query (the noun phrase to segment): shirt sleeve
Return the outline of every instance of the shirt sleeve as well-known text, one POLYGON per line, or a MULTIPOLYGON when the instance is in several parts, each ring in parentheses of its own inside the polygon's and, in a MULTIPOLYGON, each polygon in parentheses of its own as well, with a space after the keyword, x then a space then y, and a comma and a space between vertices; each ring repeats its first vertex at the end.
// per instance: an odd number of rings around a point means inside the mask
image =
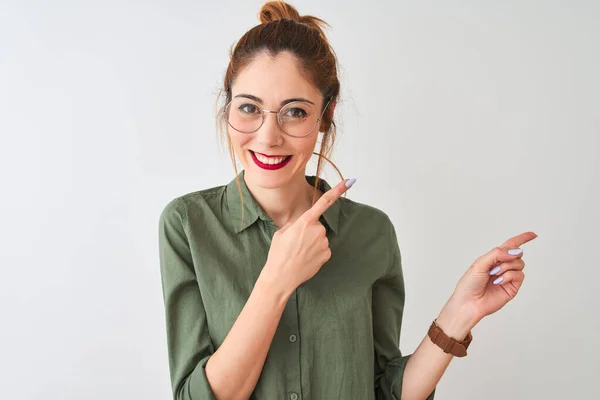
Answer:
POLYGON ((205 309, 197 281, 185 227, 187 223, 185 208, 179 199, 175 199, 164 208, 159 219, 159 252, 161 277, 165 311, 169 365, 173 399, 178 400, 194 400, 215 399, 206 375, 205 366, 209 358, 215 352, 209 334, 205 309))
MULTIPOLYGON (((390 221, 389 268, 387 274, 373 284, 373 296, 372 300, 375 367, 375 391, 377 400, 400 400, 405 367, 412 353, 403 356, 399 348, 400 333, 405 299, 405 291, 400 252, 394 227, 390 221)), ((434 400, 435 388, 427 398, 427 400, 434 400)))

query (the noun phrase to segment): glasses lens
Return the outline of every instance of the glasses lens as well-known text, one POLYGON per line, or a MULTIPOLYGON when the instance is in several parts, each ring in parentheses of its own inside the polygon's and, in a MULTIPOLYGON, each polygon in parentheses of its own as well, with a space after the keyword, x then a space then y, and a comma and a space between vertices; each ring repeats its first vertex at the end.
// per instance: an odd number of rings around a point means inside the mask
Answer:
MULTIPOLYGON (((281 128, 285 133, 291 136, 301 137, 306 136, 313 131, 316 125, 317 116, 314 110, 308 103, 300 102, 292 102, 284 106, 278 113, 278 121, 281 128)), ((227 120, 230 125, 239 132, 250 133, 257 131, 263 122, 262 109, 259 104, 251 100, 244 98, 234 98, 227 108, 226 113, 227 120)))
POLYGON ((317 117, 315 111, 309 104, 302 102, 292 102, 282 108, 279 113, 280 124, 283 131, 292 136, 296 136, 300 137, 305 136, 312 132, 316 124, 317 117))
POLYGON ((243 98, 235 98, 229 105, 226 110, 226 114, 228 122, 233 128, 241 132, 248 133, 256 131, 261 126, 262 120, 262 112, 260 107, 258 104, 251 100, 243 98))

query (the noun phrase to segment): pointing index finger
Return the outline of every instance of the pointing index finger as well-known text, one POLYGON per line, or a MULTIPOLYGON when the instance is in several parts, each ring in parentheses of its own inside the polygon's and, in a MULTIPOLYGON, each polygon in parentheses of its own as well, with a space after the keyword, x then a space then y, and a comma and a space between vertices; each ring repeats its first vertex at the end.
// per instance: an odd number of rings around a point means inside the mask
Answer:
POLYGON ((342 181, 331 189, 324 193, 315 203, 311 208, 304 213, 303 217, 313 221, 317 221, 320 217, 330 206, 334 204, 336 200, 352 186, 357 179, 348 179, 343 181, 342 181))
POLYGON ((501 245, 499 246, 500 248, 511 249, 519 248, 522 245, 538 237, 538 235, 533 232, 525 232, 509 239, 501 245))

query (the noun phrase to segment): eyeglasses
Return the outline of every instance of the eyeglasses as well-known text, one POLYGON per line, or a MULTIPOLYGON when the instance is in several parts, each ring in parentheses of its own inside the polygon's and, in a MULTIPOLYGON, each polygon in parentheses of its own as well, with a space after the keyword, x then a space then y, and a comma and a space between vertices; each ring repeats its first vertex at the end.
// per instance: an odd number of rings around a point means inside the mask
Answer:
POLYGON ((266 113, 273 113, 277 114, 277 121, 283 132, 290 136, 299 138, 308 136, 315 128, 321 119, 330 101, 328 101, 322 112, 321 116, 317 117, 317 114, 312 106, 305 102, 301 102, 297 101, 288 103, 278 111, 265 110, 256 102, 247 98, 238 97, 228 103, 225 109, 225 117, 229 125, 238 132, 247 134, 257 132, 263 124, 266 118, 266 113))

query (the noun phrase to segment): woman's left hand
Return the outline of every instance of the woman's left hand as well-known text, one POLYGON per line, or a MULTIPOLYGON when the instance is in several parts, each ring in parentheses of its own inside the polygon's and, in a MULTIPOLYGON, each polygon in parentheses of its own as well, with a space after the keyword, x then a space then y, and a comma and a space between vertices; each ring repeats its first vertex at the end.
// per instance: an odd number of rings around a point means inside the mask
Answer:
POLYGON ((537 234, 530 232, 525 232, 508 240, 504 243, 478 258, 465 273, 459 281, 452 296, 453 300, 457 303, 465 306, 474 313, 473 319, 477 321, 497 311, 505 305, 516 296, 524 280, 524 264, 522 251, 518 253, 520 246, 536 238, 537 234))

